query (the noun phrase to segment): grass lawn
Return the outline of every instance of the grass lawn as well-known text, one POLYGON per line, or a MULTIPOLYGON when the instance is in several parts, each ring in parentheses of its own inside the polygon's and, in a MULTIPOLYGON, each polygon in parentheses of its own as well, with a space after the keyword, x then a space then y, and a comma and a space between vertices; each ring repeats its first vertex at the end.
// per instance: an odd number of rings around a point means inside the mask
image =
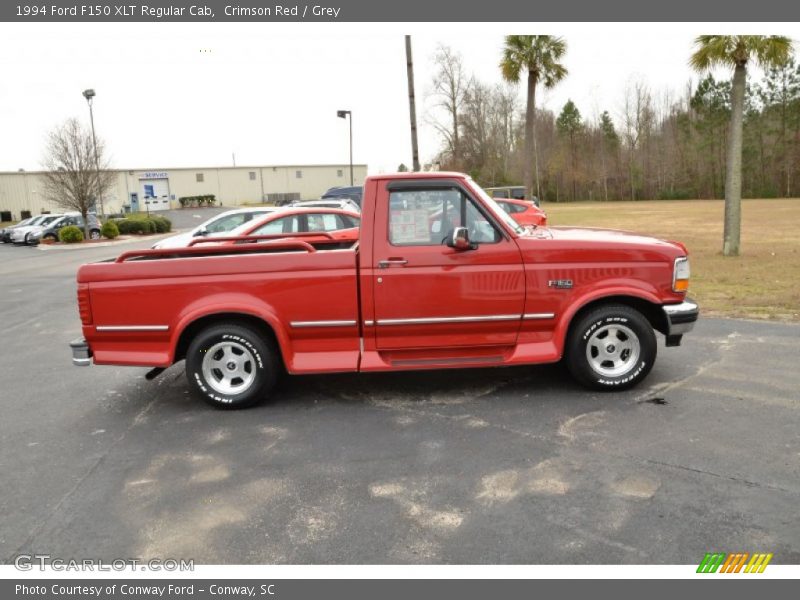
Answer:
POLYGON ((721 254, 724 204, 721 200, 616 202, 589 202, 564 204, 548 203, 545 207, 550 225, 569 225, 599 227, 634 231, 669 240, 678 240, 686 244, 690 252, 692 273, 689 295, 699 302, 703 314, 800 322, 800 199, 743 200, 741 257, 725 257, 721 254))

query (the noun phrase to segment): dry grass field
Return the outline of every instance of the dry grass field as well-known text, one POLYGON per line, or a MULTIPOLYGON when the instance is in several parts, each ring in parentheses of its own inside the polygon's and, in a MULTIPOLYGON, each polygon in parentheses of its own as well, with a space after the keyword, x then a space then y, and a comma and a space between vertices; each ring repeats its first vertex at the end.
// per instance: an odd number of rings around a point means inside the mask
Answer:
POLYGON ((548 203, 545 207, 551 225, 570 225, 600 227, 634 231, 685 243, 690 251, 692 274, 689 295, 699 301, 703 314, 787 321, 800 321, 800 199, 744 200, 743 205, 741 257, 723 257, 721 252, 724 203, 720 200, 615 202, 593 202, 562 204, 548 203))

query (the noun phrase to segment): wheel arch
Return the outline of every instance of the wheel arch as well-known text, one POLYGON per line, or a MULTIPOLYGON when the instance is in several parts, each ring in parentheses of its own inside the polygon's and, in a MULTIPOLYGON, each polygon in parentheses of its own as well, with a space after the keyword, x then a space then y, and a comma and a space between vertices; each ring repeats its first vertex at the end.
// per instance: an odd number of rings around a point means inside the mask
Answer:
POLYGON ((192 340, 197 333, 210 326, 222 323, 234 323, 249 327, 257 331, 274 344, 278 351, 278 355, 284 369, 286 364, 285 345, 281 343, 281 339, 274 326, 261 316, 246 312, 234 311, 223 311, 204 314, 196 317, 184 325, 178 333, 173 352, 173 363, 183 359, 192 340))
POLYGON ((615 293, 588 299, 573 309, 571 313, 566 315, 558 332, 558 338, 562 353, 567 339, 575 324, 587 313, 603 305, 618 304, 627 306, 641 313, 655 330, 666 335, 668 324, 662 306, 656 299, 628 293, 615 293))

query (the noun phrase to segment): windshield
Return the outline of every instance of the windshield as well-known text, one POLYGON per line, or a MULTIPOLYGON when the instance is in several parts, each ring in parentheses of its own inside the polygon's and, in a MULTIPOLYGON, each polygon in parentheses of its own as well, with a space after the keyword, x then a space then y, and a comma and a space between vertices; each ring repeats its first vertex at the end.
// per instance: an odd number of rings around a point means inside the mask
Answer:
POLYGON ((268 211, 254 213, 246 212, 242 212, 230 214, 223 214, 207 222, 201 226, 201 230, 204 227, 207 232, 213 234, 221 234, 230 232, 255 218, 259 218, 268 212, 268 211))
POLYGON ((59 215, 47 215, 44 219, 37 223, 35 224, 41 226, 48 225, 54 222, 63 218, 63 216, 59 215))
POLYGON ((522 235, 526 230, 514 220, 508 213, 477 184, 470 178, 469 180, 475 190, 477 190, 483 202, 491 208, 496 216, 502 220, 506 226, 519 235, 522 235))
MULTIPOLYGON (((40 225, 48 216, 49 215, 40 215, 28 220, 28 222, 24 225, 31 226, 36 225, 40 225)), ((22 225, 22 223, 19 224, 22 225)))

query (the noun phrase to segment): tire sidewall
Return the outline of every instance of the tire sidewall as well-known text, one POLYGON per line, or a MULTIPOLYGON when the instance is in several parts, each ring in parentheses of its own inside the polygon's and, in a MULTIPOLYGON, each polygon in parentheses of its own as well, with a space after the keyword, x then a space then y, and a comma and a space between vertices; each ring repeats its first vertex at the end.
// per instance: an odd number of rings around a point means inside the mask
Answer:
POLYGON ((648 375, 654 364, 657 351, 656 339, 651 326, 645 317, 638 312, 627 307, 610 306, 594 311, 580 321, 571 335, 568 357, 568 366, 575 377, 584 384, 595 389, 614 391, 633 387, 648 375), (640 347, 640 355, 636 365, 625 373, 615 377, 609 377, 595 371, 586 357, 586 346, 593 334, 601 327, 614 324, 623 325, 629 329, 637 336, 640 347))
POLYGON ((186 356, 186 375, 190 386, 195 394, 214 407, 226 409, 245 408, 262 401, 275 382, 277 375, 277 366, 273 350, 268 342, 259 334, 246 327, 235 325, 217 325, 204 330, 197 335, 190 344, 186 356), (256 367, 255 379, 248 389, 240 394, 232 395, 223 394, 213 389, 203 376, 202 365, 206 351, 216 344, 225 341, 235 342, 247 348, 253 355, 256 367))

